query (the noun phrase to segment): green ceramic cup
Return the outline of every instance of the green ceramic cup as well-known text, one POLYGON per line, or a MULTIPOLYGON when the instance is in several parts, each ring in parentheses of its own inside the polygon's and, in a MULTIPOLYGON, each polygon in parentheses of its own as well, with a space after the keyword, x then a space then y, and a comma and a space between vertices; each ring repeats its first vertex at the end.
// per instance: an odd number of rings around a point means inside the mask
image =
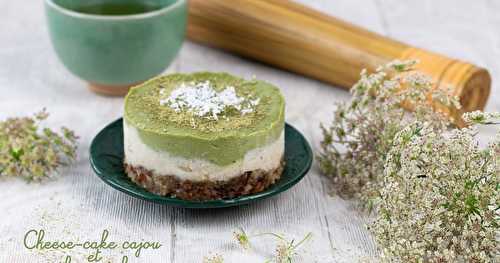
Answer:
POLYGON ((122 95, 126 93, 129 87, 142 82, 159 74, 173 61, 181 46, 185 36, 187 13, 187 4, 185 0, 45 0, 45 7, 50 35, 54 48, 59 58, 69 71, 88 82, 91 89, 97 92, 112 95, 122 95))

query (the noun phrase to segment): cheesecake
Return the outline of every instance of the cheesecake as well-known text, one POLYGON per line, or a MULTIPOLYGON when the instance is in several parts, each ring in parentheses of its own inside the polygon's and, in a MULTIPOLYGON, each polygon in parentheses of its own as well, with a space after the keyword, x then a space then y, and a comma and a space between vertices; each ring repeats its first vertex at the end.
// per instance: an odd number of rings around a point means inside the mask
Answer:
POLYGON ((284 117, 285 101, 279 89, 269 83, 258 80, 247 80, 224 73, 201 72, 190 74, 174 74, 157 77, 131 89, 125 99, 124 114, 124 138, 125 172, 133 182, 153 193, 188 200, 209 200, 231 198, 261 192, 276 182, 280 177, 284 168, 284 117))

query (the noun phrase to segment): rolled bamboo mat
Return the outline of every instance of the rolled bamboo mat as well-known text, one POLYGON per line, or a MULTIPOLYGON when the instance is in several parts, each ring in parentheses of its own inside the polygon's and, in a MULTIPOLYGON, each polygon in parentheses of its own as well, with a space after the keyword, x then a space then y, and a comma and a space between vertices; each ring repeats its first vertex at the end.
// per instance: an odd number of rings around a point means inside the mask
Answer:
MULTIPOLYGON (((294 72, 348 89, 358 80, 360 71, 364 68, 373 71, 377 67, 396 59, 419 59, 417 69, 430 75, 438 87, 452 86, 455 95, 459 96, 463 109, 450 112, 456 119, 461 120, 460 115, 465 111, 483 109, 490 93, 491 78, 487 70, 469 63, 405 44, 377 34, 291 1, 283 0, 189 0, 188 36, 191 40, 220 48, 294 72)), ((463 122, 457 121, 461 127, 463 122)))

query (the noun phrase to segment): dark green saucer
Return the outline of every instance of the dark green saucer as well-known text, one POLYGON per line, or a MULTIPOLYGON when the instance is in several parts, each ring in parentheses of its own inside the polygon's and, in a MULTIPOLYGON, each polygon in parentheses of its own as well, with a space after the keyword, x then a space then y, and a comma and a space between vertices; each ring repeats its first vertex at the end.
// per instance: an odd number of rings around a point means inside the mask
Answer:
POLYGON ((309 144, 299 131, 287 124, 285 128, 285 155, 286 165, 280 180, 265 191, 255 194, 243 196, 237 198, 205 201, 188 201, 176 198, 161 196, 151 193, 142 188, 131 181, 124 172, 123 161, 124 157, 123 142, 123 126, 122 119, 118 119, 101 130, 92 141, 90 148, 90 162, 93 169, 102 180, 114 188, 132 196, 149 201, 157 203, 189 208, 214 208, 236 206, 245 204, 272 196, 285 191, 297 183, 303 178, 310 168, 313 156, 309 144))

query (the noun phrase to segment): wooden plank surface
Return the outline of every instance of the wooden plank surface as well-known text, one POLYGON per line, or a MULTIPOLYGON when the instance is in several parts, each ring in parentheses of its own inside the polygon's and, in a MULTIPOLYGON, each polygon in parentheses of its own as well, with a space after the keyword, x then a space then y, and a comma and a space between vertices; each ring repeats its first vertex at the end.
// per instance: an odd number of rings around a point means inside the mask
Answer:
MULTIPOLYGON (((215 210, 186 210, 153 204, 132 198, 105 185, 91 171, 88 161, 88 146, 91 139, 103 126, 122 115, 122 99, 97 96, 86 90, 85 83, 68 73, 55 56, 48 38, 41 1, 5 1, 0 4, 0 13, 3 19, 0 25, 0 119, 14 115, 26 115, 46 106, 52 114, 48 124, 56 126, 65 125, 74 129, 81 136, 78 161, 57 180, 39 185, 12 179, 0 180, 0 262, 61 262, 63 254, 47 251, 42 254, 22 248, 23 235, 29 230, 42 228, 46 230, 46 239, 71 240, 98 240, 103 229, 110 230, 110 238, 117 241, 134 240, 159 241, 163 247, 153 251, 143 251, 139 259, 131 258, 130 262, 201 262, 204 255, 215 253, 223 254, 227 262, 262 262, 274 252, 274 240, 264 238, 259 240, 254 251, 241 251, 232 240, 232 231, 240 226, 252 233, 271 231, 298 238, 309 232, 313 232, 313 240, 306 246, 302 258, 297 262, 355 262, 375 254, 375 246, 364 226, 365 219, 354 209, 351 203, 328 195, 328 189, 315 164, 306 178, 291 190, 276 197, 248 206, 215 210)), ((334 0, 300 0, 305 4, 402 41, 476 63, 489 69, 493 77, 493 87, 487 110, 500 110, 500 101, 497 81, 500 76, 500 66, 496 61, 500 54, 500 20, 496 14, 500 9, 500 5, 493 0, 461 1, 334 0)), ((177 59, 167 71, 191 72, 200 70, 223 71, 246 77, 254 76, 272 82, 281 88, 287 100, 286 120, 302 131, 316 151, 321 138, 318 124, 330 121, 335 102, 348 99, 348 93, 325 84, 195 44, 186 41, 177 59)), ((104 254, 113 262, 119 262, 120 254, 116 252, 104 254)), ((480 131, 484 138, 493 134, 493 129, 480 131)), ((83 258, 84 252, 72 254, 76 258, 83 258)), ((126 250, 124 255, 133 256, 126 250)))

